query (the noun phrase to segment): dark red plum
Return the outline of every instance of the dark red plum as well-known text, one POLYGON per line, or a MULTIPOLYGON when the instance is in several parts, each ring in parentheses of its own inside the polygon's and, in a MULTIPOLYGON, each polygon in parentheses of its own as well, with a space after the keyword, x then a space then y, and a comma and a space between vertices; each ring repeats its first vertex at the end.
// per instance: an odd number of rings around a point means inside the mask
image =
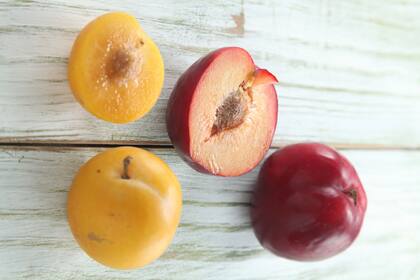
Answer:
POLYGON ((362 226, 367 205, 367 199, 364 189, 356 171, 350 162, 338 152, 326 145, 314 143, 303 143, 288 146, 272 154, 265 162, 261 168, 252 202, 251 217, 255 234, 262 246, 277 255, 285 258, 302 261, 316 261, 331 257, 343 251, 351 245, 358 235, 362 226))

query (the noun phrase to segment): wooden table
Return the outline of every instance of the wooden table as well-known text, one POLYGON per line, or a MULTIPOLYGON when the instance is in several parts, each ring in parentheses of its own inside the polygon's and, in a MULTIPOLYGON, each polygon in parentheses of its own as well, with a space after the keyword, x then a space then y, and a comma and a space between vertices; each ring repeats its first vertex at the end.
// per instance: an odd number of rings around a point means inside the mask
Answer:
POLYGON ((369 0, 329 1, 325 0, 167 1, 92 1, 2 1, 0 8, 0 279, 353 279, 420 279, 420 145, 420 0, 369 0), (173 152, 165 129, 164 116, 167 99, 176 80, 191 63, 212 49, 235 44, 248 49, 259 65, 271 70, 279 77, 279 115, 273 150, 289 143, 308 141, 324 142, 340 149, 355 165, 367 191, 369 203, 365 224, 355 244, 343 254, 323 262, 299 263, 277 258, 262 249, 253 235, 248 216, 249 202, 257 170, 239 178, 218 178, 199 174, 191 169, 173 152), (146 268, 133 271, 117 271, 106 268, 89 259, 78 247, 69 230, 64 212, 67 192, 73 176, 83 162, 101 150, 117 145, 133 145, 145 147, 162 157, 173 169, 182 183, 184 204, 181 224, 173 243, 163 257, 146 268), (66 65, 72 43, 80 29, 96 16, 111 10, 124 10, 134 14, 161 49, 166 65, 164 90, 157 104, 145 118, 129 125, 114 125, 95 119, 81 108, 71 95, 66 76, 66 65))

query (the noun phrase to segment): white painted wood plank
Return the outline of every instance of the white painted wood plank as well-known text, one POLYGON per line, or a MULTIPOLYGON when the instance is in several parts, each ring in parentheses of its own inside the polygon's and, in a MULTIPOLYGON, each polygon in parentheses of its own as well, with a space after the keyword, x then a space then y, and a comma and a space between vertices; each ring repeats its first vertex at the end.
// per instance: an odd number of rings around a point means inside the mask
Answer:
POLYGON ((402 1, 361 0, 341 1, 309 0, 285 0, 211 1, 166 1, 162 0, 144 1, 0 1, 0 142, 20 142, 47 141, 89 143, 168 143, 164 120, 164 114, 168 96, 177 78, 192 62, 212 49, 229 45, 239 45, 249 50, 258 64, 277 74, 281 82, 278 87, 279 99, 279 120, 274 146, 294 141, 315 140, 342 146, 369 146, 420 147, 420 16, 420 0, 402 1), (71 95, 66 78, 67 58, 73 41, 80 29, 96 16, 110 10, 124 10, 133 13, 161 48, 166 64, 166 78, 163 93, 157 105, 147 117, 129 125, 112 125, 95 119, 82 110, 71 95))
POLYGON ((68 188, 74 174, 82 163, 101 149, 81 148, 19 148, 3 147, 0 152, 0 279, 217 279, 305 279, 412 280, 420 278, 420 217, 420 193, 417 186, 420 181, 420 152, 398 151, 357 151, 347 150, 343 153, 354 163, 365 186, 369 201, 366 219, 360 236, 349 250, 338 256, 322 262, 310 263, 301 263, 284 260, 271 255, 260 247, 251 230, 248 215, 248 205, 257 171, 238 178, 217 178, 197 173, 184 164, 171 149, 156 149, 152 150, 165 160, 179 177, 182 184, 184 205, 181 223, 173 243, 163 257, 144 269, 129 271, 119 271, 108 269, 92 261, 79 249, 68 228, 65 215, 65 204, 68 188))

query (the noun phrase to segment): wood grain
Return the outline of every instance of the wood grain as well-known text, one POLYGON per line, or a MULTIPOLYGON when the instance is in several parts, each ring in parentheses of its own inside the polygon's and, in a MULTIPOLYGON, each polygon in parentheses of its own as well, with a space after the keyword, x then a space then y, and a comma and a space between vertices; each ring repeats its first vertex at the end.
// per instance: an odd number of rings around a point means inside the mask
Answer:
POLYGON ((222 46, 237 45, 248 49, 259 66, 269 69, 278 76, 279 112, 278 126, 273 146, 291 142, 309 140, 322 141, 341 147, 383 147, 420 148, 420 142, 420 30, 420 0, 402 1, 360 0, 342 1, 304 0, 195 1, 91 1, 15 1, 0 1, 0 143, 39 143, 44 142, 67 143, 93 143, 168 144, 164 116, 167 99, 179 75, 194 61, 209 51, 222 46), (76 103, 69 90, 66 77, 67 58, 73 41, 81 28, 94 17, 111 10, 124 10, 133 13, 160 47, 166 63, 166 80, 160 100, 147 117, 129 125, 113 125, 94 119, 76 103))
POLYGON ((183 163, 171 149, 151 149, 167 162, 178 176, 182 184, 184 205, 181 223, 173 243, 163 257, 144 269, 131 271, 119 271, 108 269, 92 261, 79 249, 68 228, 65 215, 65 204, 68 188, 74 174, 83 162, 102 149, 97 148, 2 147, 0 153, 0 279, 227 279, 364 279, 369 280, 378 279, 407 280, 420 278, 420 268, 418 264, 420 257, 420 220, 417 215, 420 211, 418 184, 420 180, 420 152, 396 151, 344 151, 345 155, 354 163, 365 186, 369 200, 367 215, 361 234, 353 246, 346 252, 336 257, 322 262, 310 263, 298 263, 277 258, 262 250, 252 233, 248 216, 249 202, 257 170, 239 178, 219 178, 198 174, 183 163))

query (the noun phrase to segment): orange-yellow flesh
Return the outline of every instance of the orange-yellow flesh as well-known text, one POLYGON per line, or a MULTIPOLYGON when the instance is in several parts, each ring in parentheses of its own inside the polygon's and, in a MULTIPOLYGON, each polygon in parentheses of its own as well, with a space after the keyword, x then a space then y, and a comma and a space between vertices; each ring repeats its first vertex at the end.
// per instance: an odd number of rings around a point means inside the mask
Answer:
POLYGON ((80 103, 91 113, 102 119, 117 123, 124 123, 136 120, 144 115, 153 107, 159 96, 163 84, 164 70, 163 62, 158 48, 150 38, 142 29, 134 17, 125 13, 113 12, 102 16, 89 23, 80 33, 74 44, 69 62, 69 80, 73 93, 80 103), (112 64, 118 63, 118 56, 130 59, 130 66, 128 71, 122 71, 121 75, 114 75, 112 64))
POLYGON ((236 91, 243 81, 250 80, 255 69, 253 62, 245 53, 234 51, 222 53, 212 64, 210 69, 204 74, 197 88, 199 92, 195 95, 190 115, 191 151, 193 159, 215 174, 230 176, 239 175, 254 166, 263 156, 271 141, 272 126, 274 122, 273 117, 272 104, 268 103, 270 99, 266 97, 264 92, 265 86, 250 88, 252 99, 248 105, 248 111, 245 115, 244 121, 237 127, 223 131, 212 136, 211 131, 216 119, 215 111, 231 93, 236 91), (208 108, 215 108, 213 111, 208 108))
POLYGON ((179 221, 182 204, 180 186, 176 177, 165 163, 153 154, 142 149, 127 147, 122 147, 108 150, 94 157, 83 166, 75 177, 68 196, 68 220, 73 233, 80 246, 95 260, 110 267, 124 269, 144 266, 159 257, 165 250, 173 238, 179 221), (124 169, 123 160, 130 156, 130 162, 126 169, 130 179, 123 179, 124 169))

